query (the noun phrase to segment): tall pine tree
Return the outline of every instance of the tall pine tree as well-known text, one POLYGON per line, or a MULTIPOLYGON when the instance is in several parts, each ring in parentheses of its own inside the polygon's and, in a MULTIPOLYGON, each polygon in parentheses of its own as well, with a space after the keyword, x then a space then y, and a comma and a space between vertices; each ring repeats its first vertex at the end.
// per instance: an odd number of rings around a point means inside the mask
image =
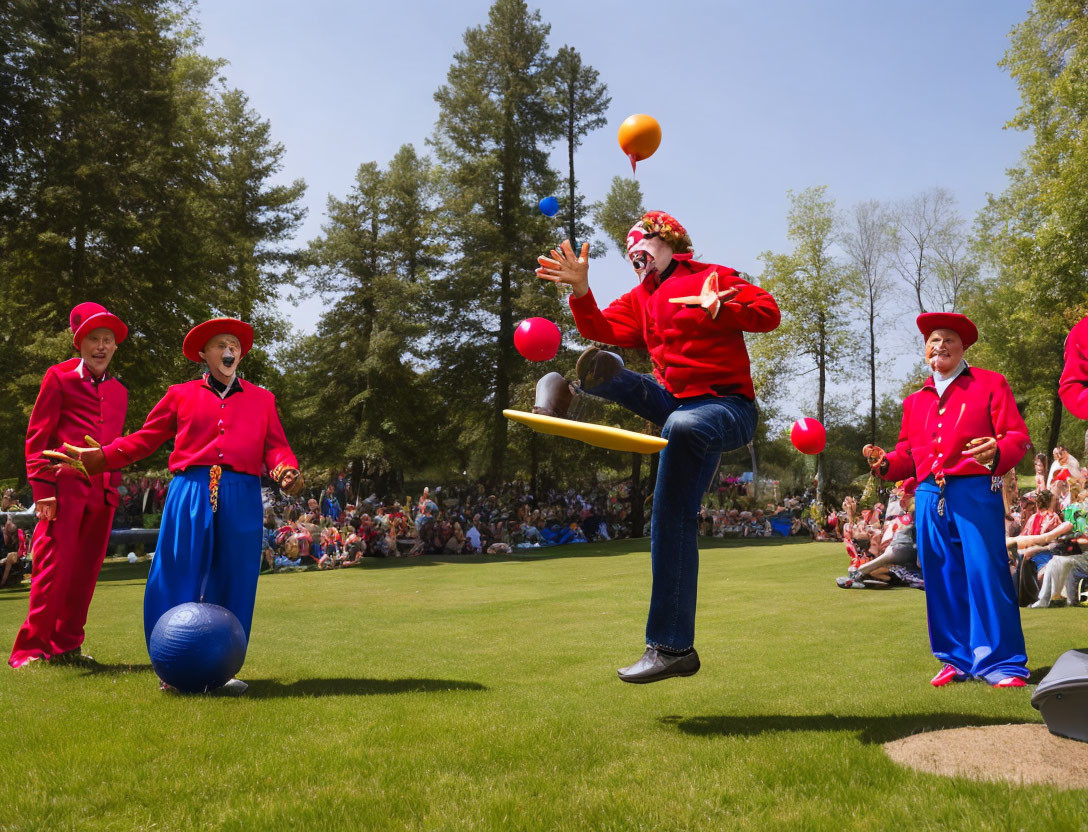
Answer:
POLYGON ((548 161, 548 149, 561 134, 562 123, 549 108, 550 92, 554 87, 554 62, 547 50, 548 26, 520 0, 495 0, 486 25, 466 31, 463 50, 455 55, 445 83, 434 95, 440 109, 433 144, 447 175, 443 211, 453 255, 446 278, 433 286, 435 325, 432 335, 440 382, 448 392, 464 437, 485 443, 489 456, 482 466, 489 481, 500 482, 507 472, 507 423, 501 411, 510 406, 515 385, 527 386, 540 367, 529 368, 513 349, 513 332, 518 316, 542 315, 555 319, 559 313, 556 289, 535 278, 536 257, 554 246, 547 224, 534 207, 541 196, 551 193, 557 181, 548 161), (483 422, 481 408, 488 408, 483 422))

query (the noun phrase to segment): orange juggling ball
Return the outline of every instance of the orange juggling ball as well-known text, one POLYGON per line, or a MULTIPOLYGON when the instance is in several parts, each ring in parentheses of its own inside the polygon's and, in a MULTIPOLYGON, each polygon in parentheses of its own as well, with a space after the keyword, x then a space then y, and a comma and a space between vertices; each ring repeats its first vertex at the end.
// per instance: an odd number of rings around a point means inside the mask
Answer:
POLYGON ((633 173, 637 162, 649 158, 659 147, 661 140, 661 128, 657 120, 646 114, 636 114, 630 116, 621 123, 618 133, 618 139, 620 147, 630 160, 633 173))

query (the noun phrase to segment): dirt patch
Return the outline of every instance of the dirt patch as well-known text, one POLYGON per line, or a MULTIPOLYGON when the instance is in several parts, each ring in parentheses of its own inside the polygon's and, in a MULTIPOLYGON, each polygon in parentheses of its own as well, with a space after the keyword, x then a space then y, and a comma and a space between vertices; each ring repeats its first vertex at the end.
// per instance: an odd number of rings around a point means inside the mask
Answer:
POLYGON ((949 776, 961 776, 978 780, 1003 781, 1019 784, 1044 784, 1066 789, 1088 789, 1088 744, 1052 735, 1042 724, 1012 724, 982 727, 969 727, 922 733, 884 744, 885 751, 893 761, 920 771, 949 776))

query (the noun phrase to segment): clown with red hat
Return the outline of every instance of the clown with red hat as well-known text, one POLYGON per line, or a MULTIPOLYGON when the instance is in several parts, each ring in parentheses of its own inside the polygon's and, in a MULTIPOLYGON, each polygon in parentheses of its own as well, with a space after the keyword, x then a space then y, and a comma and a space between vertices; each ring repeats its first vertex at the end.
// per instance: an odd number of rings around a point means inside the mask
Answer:
POLYGON ((968 317, 955 313, 923 313, 917 320, 932 376, 903 402, 903 420, 898 442, 890 453, 869 444, 862 450, 874 473, 890 480, 916 477, 915 509, 918 555, 924 573, 931 648, 944 667, 932 680, 934 687, 978 677, 995 687, 1022 687, 1028 675, 1017 593, 1013 585, 1005 547, 1001 477, 1016 466, 1029 446, 1028 432, 1004 375, 967 365, 963 352, 978 340, 978 329, 968 317))
POLYGON ((69 322, 78 356, 49 368, 44 377, 30 418, 25 445, 27 473, 39 519, 33 538, 34 565, 28 614, 15 640, 8 664, 17 668, 37 660, 60 662, 89 658, 82 655, 84 629, 98 574, 105 556, 118 497, 119 474, 99 472, 87 478, 70 469, 57 470, 48 454, 57 452, 67 443, 110 443, 122 434, 127 409, 127 389, 107 370, 118 346, 128 336, 126 324, 100 304, 86 301, 71 310, 69 322))
POLYGON ((773 297, 729 267, 694 261, 689 233, 676 218, 662 211, 647 211, 627 233, 627 255, 639 285, 601 310, 588 285, 588 244, 576 255, 569 241, 539 260, 538 277, 572 287, 570 306, 580 333, 591 341, 648 351, 653 365, 652 377, 628 370, 619 355, 591 346, 577 361, 578 385, 571 387, 561 375, 552 372, 538 382, 535 413, 565 417, 574 396, 583 392, 620 404, 661 427, 661 436, 669 441, 660 454, 651 525, 652 585, 643 656, 618 672, 624 682, 644 683, 696 673, 701 665, 694 644, 698 559, 697 524, 701 498, 716 470, 720 454, 750 443, 758 420, 744 332, 766 332, 777 328, 781 315, 773 297))
MULTIPOLYGON (((68 447, 71 464, 82 464, 90 472, 119 469, 147 457, 168 439, 176 440, 168 462, 173 476, 167 495, 156 554, 145 589, 144 622, 147 641, 161 614, 184 602, 201 601, 226 607, 237 617, 249 639, 261 556, 263 513, 260 478, 264 471, 290 494, 302 488, 298 464, 288 444, 271 392, 237 377, 238 366, 254 343, 252 326, 234 318, 215 318, 195 326, 184 338, 182 352, 191 361, 204 363, 208 370, 198 379, 172 386, 148 416, 140 430, 97 447, 68 447)), ((244 691, 244 684, 234 680, 234 687, 244 691)))

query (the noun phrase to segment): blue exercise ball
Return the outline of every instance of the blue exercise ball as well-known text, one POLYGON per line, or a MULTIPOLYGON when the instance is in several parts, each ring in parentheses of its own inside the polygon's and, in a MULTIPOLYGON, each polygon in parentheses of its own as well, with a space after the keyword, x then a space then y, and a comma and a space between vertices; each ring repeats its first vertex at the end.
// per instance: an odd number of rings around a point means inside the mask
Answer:
POLYGON ((551 195, 540 200, 539 205, 539 209, 545 216, 552 217, 558 213, 559 207, 559 203, 557 199, 551 195))
POLYGON ((151 633, 149 652, 152 665, 160 679, 182 692, 206 692, 220 687, 233 678, 243 665, 247 648, 246 635, 239 621, 231 611, 221 606, 207 603, 188 602, 174 607, 162 614, 151 633))

